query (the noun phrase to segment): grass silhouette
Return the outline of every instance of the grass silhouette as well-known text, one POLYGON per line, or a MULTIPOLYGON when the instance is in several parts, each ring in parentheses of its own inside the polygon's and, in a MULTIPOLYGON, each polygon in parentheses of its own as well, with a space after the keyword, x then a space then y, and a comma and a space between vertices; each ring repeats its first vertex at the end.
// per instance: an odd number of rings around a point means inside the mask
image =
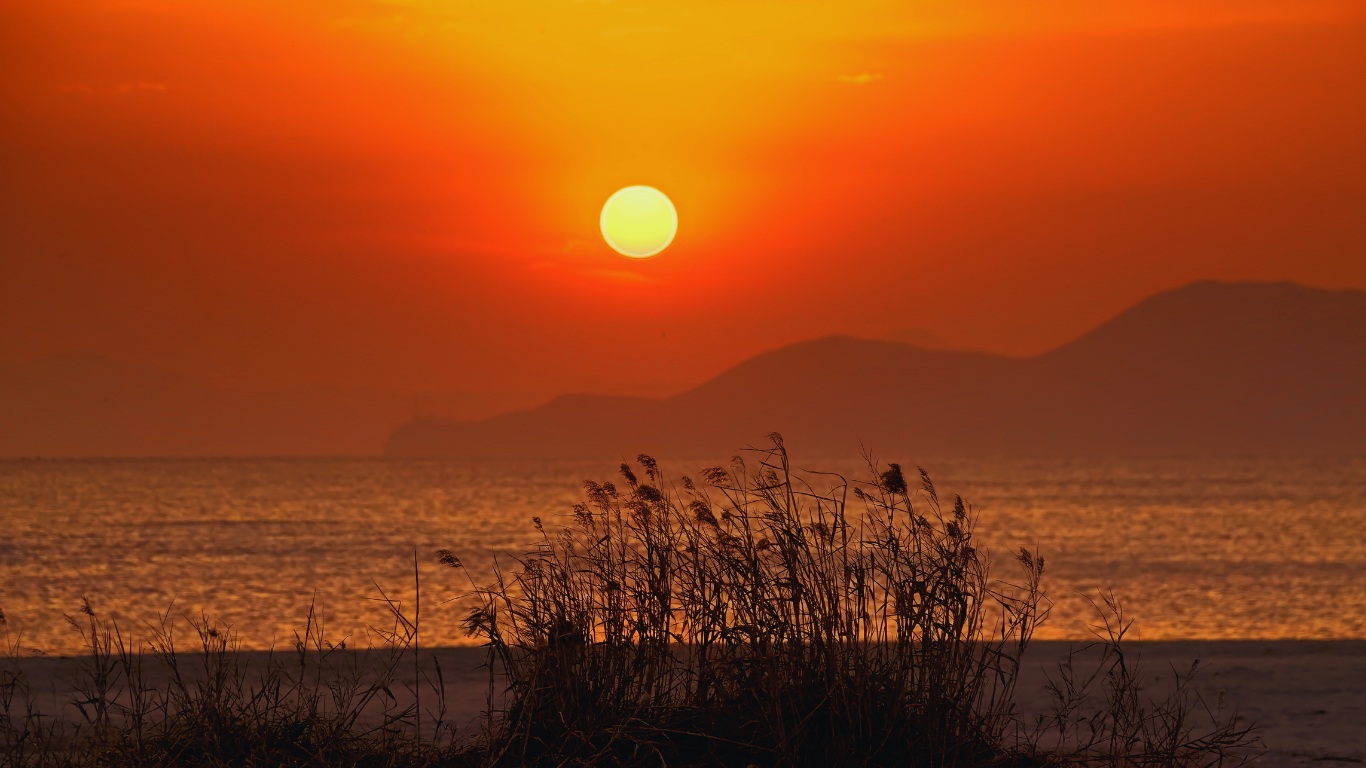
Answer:
MULTIPOLYGON (((1043 556, 1016 552, 1010 579, 995 578, 973 532, 975 513, 961 498, 944 504, 923 470, 909 480, 900 466, 869 463, 866 480, 794 470, 779 435, 770 446, 673 484, 648 455, 621 467, 621 483, 588 483, 567 527, 551 531, 535 518, 541 542, 493 579, 458 597, 468 634, 483 643, 489 655, 487 713, 475 727, 459 732, 447 717, 441 668, 419 663, 420 603, 411 610, 379 591, 394 621, 374 634, 368 656, 329 642, 311 611, 291 650, 250 668, 231 634, 195 620, 193 650, 179 649, 169 609, 144 650, 132 650, 114 623, 101 620, 87 603, 74 620, 89 649, 72 697, 81 718, 75 725, 38 712, 20 664, 0 668, 0 767, 61 765, 520 766, 1206 766, 1239 764, 1254 754, 1255 732, 1205 706, 1188 685, 1193 668, 1162 701, 1140 695, 1141 668, 1121 644, 1129 626, 1116 599, 1103 596, 1093 665, 1074 655, 1050 677, 1053 713, 1025 724, 1013 706, 1021 660, 1035 627, 1047 618, 1043 556), (411 663, 414 682, 401 693, 400 674, 411 663)), ((457 554, 442 550, 440 564, 462 570, 457 554)), ((11 663, 19 643, 7 640, 11 663)))

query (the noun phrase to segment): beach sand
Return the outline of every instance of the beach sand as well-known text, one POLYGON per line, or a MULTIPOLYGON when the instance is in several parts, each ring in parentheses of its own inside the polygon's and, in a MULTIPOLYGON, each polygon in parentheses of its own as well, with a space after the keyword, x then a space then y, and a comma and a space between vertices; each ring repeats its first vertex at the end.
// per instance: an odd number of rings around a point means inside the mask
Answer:
MULTIPOLYGON (((1152 691, 1160 694, 1169 684, 1174 669, 1184 673, 1196 657, 1201 661, 1194 688, 1212 705, 1221 701, 1246 721, 1257 724, 1268 752, 1257 764, 1276 768, 1310 766, 1321 768, 1366 764, 1366 640, 1342 641, 1175 641, 1126 643, 1126 654, 1140 658, 1152 691)), ((449 720, 473 729, 489 703, 484 651, 474 648, 446 648, 422 651, 422 664, 430 670, 433 660, 442 666, 449 720)), ((29 657, 0 661, 12 669, 20 669, 29 682, 40 710, 79 723, 80 713, 72 704, 71 682, 84 660, 80 657, 29 657)), ((1047 710, 1049 696, 1045 687, 1045 672, 1054 669, 1070 647, 1078 648, 1082 643, 1034 642, 1024 661, 1016 701, 1025 719, 1047 710)), ((406 704, 414 674, 410 656, 399 667, 398 705, 406 704)), ((254 652, 242 654, 253 671, 263 666, 266 654, 254 652)), ((347 664, 374 661, 363 653, 335 657, 347 664)), ((423 690, 424 710, 432 705, 433 693, 423 690)), ((163 671, 148 675, 154 684, 165 681, 163 671)), ((292 661, 293 653, 279 656, 292 661)))
MULTIPOLYGON (((1138 655, 1145 673, 1144 681, 1155 694, 1168 690, 1174 669, 1184 674, 1197 657, 1200 663, 1193 687, 1211 707, 1220 702, 1245 721, 1257 725, 1268 753, 1255 764, 1277 768, 1305 766, 1348 766, 1366 763, 1366 641, 1190 641, 1125 642, 1126 656, 1138 655)), ((1045 710, 1050 699, 1045 689, 1045 671, 1054 670, 1069 646, 1080 647, 1079 643, 1035 642, 1026 653, 1016 698, 1022 715, 1026 717, 1045 710)))

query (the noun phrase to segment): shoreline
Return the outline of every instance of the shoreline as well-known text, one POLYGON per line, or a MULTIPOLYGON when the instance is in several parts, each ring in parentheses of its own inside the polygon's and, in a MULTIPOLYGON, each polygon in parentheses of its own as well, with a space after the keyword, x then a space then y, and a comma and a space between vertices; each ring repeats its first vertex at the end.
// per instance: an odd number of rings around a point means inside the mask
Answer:
MULTIPOLYGON (((1271 768, 1328 768, 1366 764, 1366 639, 1344 640, 1210 640, 1124 641, 1126 655, 1138 655, 1144 670, 1145 692, 1161 696, 1170 686, 1173 671, 1186 675, 1192 661, 1200 660, 1193 688, 1209 706, 1235 710, 1243 721, 1257 725, 1267 753, 1254 764, 1271 768)), ((1016 698, 1023 717, 1040 710, 1046 704, 1045 675, 1068 651, 1083 644, 1060 641, 1031 642, 1021 669, 1016 698)))
MULTIPOLYGON (((1268 752, 1257 765, 1294 768, 1348 766, 1366 763, 1366 639, 1349 640, 1205 640, 1125 641, 1126 658, 1138 658, 1143 665, 1145 693, 1157 697, 1165 695, 1175 671, 1184 675, 1194 660, 1200 660, 1193 688, 1209 706, 1235 710, 1245 722, 1257 724, 1268 752)), ((440 663, 449 721, 474 730, 489 704, 485 649, 475 646, 422 648, 420 661, 424 668, 440 663)), ((40 710, 77 723, 80 714, 70 703, 70 680, 89 656, 29 656, 0 658, 0 668, 23 672, 40 710)), ((1015 699, 1023 722, 1031 723, 1036 715, 1048 711, 1047 673, 1072 650, 1083 649, 1085 642, 1032 641, 1021 664, 1015 699)), ((333 653, 334 668, 373 669, 386 650, 348 650, 333 653)), ((405 652, 403 662, 396 667, 400 706, 408 701, 403 692, 416 680, 410 652, 405 652)), ((262 668, 271 651, 241 651, 238 656, 248 676, 262 668)), ((164 680, 164 670, 152 662, 148 675, 153 686, 164 680)), ((1080 655, 1077 663, 1084 670, 1095 669, 1095 655, 1080 655)), ((297 662, 293 649, 273 654, 288 666, 297 662)), ((180 658, 197 662, 203 654, 187 650, 180 658)))

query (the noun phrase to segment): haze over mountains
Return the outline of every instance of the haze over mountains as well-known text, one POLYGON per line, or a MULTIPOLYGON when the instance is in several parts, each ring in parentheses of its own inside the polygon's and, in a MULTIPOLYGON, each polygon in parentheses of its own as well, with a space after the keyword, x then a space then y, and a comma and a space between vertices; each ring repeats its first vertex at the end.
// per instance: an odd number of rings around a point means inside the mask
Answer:
POLYGON ((395 426, 419 413, 490 415, 519 405, 518 396, 502 397, 463 392, 436 392, 417 397, 367 390, 322 387, 266 391, 246 391, 218 388, 163 371, 117 363, 90 355, 55 358, 20 364, 0 364, 0 457, 275 456, 376 455, 395 426))
POLYGON ((152 456, 379 455, 475 457, 631 456, 642 451, 679 458, 722 456, 780 430, 801 454, 852 455, 863 443, 879 453, 1021 455, 1366 454, 1366 291, 1327 291, 1291 284, 1201 282, 1151 297, 1067 345, 1026 359, 842 337, 804 342, 761 354, 680 395, 659 399, 567 394, 539 407, 471 421, 412 416, 419 413, 492 414, 515 406, 515 400, 450 392, 415 404, 413 397, 357 390, 319 389, 248 393, 216 389, 182 378, 90 357, 62 358, 23 364, 0 364, 0 456, 152 456))
POLYGON ((924 349, 899 343, 834 337, 796 344, 755 357, 690 391, 661 400, 580 395, 563 396, 541 407, 468 424, 423 418, 402 426, 392 435, 385 453, 394 456, 630 456, 640 451, 675 457, 715 457, 779 431, 804 454, 851 455, 862 443, 882 454, 907 451, 920 455, 1334 455, 1366 453, 1366 292, 1320 290, 1294 284, 1200 282, 1153 296, 1070 343, 1032 358, 924 349))

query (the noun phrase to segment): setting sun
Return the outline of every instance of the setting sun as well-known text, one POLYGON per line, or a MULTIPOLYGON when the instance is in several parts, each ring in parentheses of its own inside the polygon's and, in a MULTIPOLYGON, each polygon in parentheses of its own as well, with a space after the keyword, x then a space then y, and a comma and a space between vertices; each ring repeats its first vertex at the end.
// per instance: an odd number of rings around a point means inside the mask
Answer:
POLYGON ((678 221, 675 207, 666 195, 653 187, 636 185, 617 190, 605 203, 600 216, 601 231, 607 244, 620 254, 633 258, 647 258, 662 252, 673 240, 676 234, 678 221))

